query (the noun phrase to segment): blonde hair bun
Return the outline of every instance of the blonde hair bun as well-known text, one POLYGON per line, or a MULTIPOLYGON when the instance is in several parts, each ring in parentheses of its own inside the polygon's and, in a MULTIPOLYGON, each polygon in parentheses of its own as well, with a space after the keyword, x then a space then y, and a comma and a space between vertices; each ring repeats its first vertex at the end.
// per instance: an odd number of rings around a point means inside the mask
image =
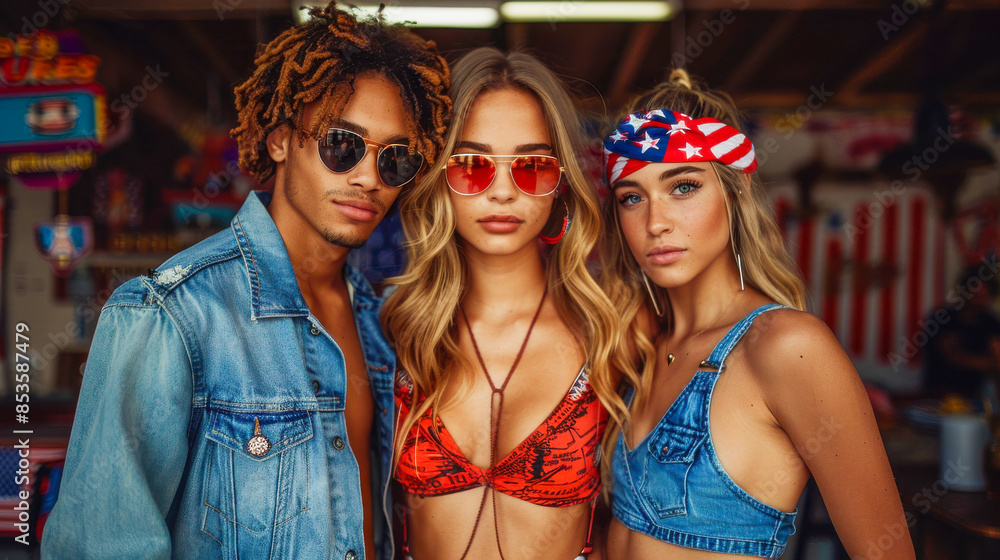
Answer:
POLYGON ((692 81, 690 75, 682 68, 677 68, 670 72, 667 82, 673 85, 680 85, 687 89, 693 89, 692 81))

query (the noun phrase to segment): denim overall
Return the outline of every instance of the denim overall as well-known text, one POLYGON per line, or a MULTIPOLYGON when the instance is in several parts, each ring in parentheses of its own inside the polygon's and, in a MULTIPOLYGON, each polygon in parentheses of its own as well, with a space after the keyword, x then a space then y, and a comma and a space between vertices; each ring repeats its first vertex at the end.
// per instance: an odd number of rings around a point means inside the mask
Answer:
POLYGON ((785 306, 770 304, 758 308, 741 320, 726 334, 656 426, 635 449, 628 450, 623 432, 619 434, 612 465, 613 481, 613 516, 628 528, 675 545, 714 552, 778 559, 794 529, 795 512, 786 513, 764 504, 741 489, 725 471, 718 457, 711 436, 709 418, 711 399, 717 380, 725 368, 725 360, 759 314, 785 306))

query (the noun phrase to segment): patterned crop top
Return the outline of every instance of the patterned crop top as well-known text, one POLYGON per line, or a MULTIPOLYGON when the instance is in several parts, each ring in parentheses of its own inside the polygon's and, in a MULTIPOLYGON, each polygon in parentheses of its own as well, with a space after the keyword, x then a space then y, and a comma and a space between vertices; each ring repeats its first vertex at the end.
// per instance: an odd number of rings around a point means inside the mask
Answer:
MULTIPOLYGON (((483 469, 471 463, 465 456, 440 419, 430 411, 419 418, 404 441, 395 477, 410 493, 422 496, 442 495, 484 486, 489 486, 504 494, 542 506, 563 507, 585 503, 593 499, 600 491, 599 457, 601 440, 607 423, 607 413, 590 383, 584 366, 578 374, 568 392, 545 420, 522 442, 490 468, 483 469)), ((409 376, 400 369, 396 381, 396 400, 401 422, 409 413, 412 402, 413 386, 409 376)))

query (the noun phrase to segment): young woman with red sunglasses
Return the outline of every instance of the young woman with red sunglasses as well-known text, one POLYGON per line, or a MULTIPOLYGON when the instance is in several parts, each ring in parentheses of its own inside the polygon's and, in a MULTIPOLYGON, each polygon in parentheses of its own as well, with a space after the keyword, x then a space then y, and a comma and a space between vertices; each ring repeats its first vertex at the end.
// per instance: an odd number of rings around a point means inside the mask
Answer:
POLYGON ((451 95, 455 110, 442 161, 405 195, 400 211, 408 241, 409 265, 382 309, 382 323, 398 354, 396 476, 405 491, 404 553, 416 560, 551 558, 569 560, 589 555, 594 503, 600 489, 600 446, 608 416, 618 419, 624 411, 611 361, 620 334, 616 311, 585 267, 600 233, 599 207, 594 187, 576 159, 582 133, 570 98, 558 77, 530 55, 480 48, 464 56, 453 68, 451 95))
POLYGON ((757 165, 753 145, 738 129, 739 115, 729 96, 694 84, 683 70, 675 70, 670 80, 635 101, 612 135, 605 140, 605 177, 612 194, 607 201, 606 286, 631 331, 625 347, 643 382, 629 390, 631 414, 612 451, 612 519, 606 544, 609 558, 626 560, 669 559, 694 560, 740 557, 779 558, 794 527, 795 507, 810 476, 815 478, 838 535, 851 559, 913 560, 914 553, 896 486, 863 384, 834 335, 820 319, 805 312, 805 290, 779 233, 767 196, 755 173, 757 165))

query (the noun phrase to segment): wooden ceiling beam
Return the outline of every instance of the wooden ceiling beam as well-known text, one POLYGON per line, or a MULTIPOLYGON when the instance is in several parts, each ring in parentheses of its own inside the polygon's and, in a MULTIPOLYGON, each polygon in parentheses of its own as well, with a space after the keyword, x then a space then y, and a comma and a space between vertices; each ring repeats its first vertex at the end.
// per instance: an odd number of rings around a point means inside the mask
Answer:
POLYGON ((927 22, 922 20, 917 20, 910 23, 895 36, 846 80, 836 91, 835 96, 846 103, 850 103, 850 99, 859 95, 861 90, 871 82, 888 71, 922 42, 929 26, 927 22))
POLYGON ((506 46, 507 50, 517 50, 526 48, 528 46, 529 30, 528 24, 522 23, 506 23, 504 27, 506 46))
POLYGON ((234 84, 240 81, 242 73, 234 67, 231 61, 215 43, 207 36, 205 32, 191 21, 180 22, 180 27, 183 32, 199 50, 201 50, 209 60, 214 68, 219 71, 227 85, 234 84))
POLYGON ((735 67, 725 82, 723 90, 731 92, 740 90, 747 81, 756 74, 775 50, 783 44, 792 31, 801 16, 801 12, 795 11, 782 14, 772 26, 765 32, 763 36, 753 47, 750 51, 735 67))
MULTIPOLYGON (((918 93, 879 93, 858 95, 851 98, 833 97, 829 102, 829 107, 883 109, 913 109, 922 100, 918 93)), ((809 97, 799 92, 775 91, 769 92, 746 93, 735 98, 736 104, 742 109, 773 109, 777 111, 792 109, 806 105, 809 97)), ((948 98, 964 105, 1000 105, 1000 92, 956 92, 947 93, 948 98)))
POLYGON ((84 13, 96 17, 151 19, 203 19, 216 20, 253 18, 260 13, 282 14, 291 16, 290 0, 172 0, 168 1, 158 0, 73 0, 73 4, 83 9, 84 13))
POLYGON ((629 35, 629 40, 617 65, 617 70, 611 80, 611 84, 608 90, 608 100, 612 106, 616 106, 625 101, 636 75, 642 64, 656 35, 662 24, 661 22, 638 23, 629 35))

